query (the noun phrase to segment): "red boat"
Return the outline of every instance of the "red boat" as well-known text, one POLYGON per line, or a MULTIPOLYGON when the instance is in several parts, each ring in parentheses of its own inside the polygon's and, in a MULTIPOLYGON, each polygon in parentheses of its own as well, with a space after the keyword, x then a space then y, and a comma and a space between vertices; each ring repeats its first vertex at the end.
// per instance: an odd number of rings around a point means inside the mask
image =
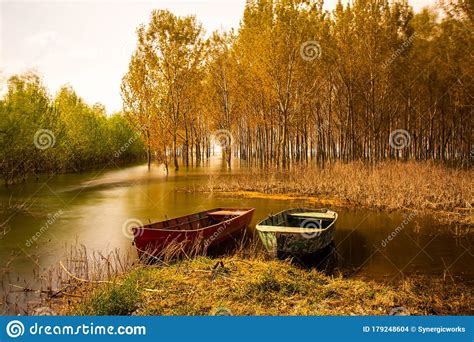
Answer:
POLYGON ((217 208, 214 209, 150 224, 139 227, 132 228, 134 236, 134 243, 137 249, 140 258, 152 256, 157 257, 181 252, 188 253, 195 251, 205 251, 209 247, 225 240, 248 227, 253 216, 254 208, 217 208))

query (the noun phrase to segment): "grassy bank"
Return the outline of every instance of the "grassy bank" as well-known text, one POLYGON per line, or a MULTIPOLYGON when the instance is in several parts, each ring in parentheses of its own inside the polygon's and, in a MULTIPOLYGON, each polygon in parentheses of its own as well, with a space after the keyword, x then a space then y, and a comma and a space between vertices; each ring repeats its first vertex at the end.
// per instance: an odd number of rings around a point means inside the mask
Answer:
POLYGON ((408 280, 395 286, 366 281, 345 279, 339 276, 330 277, 316 271, 307 271, 293 265, 286 261, 266 261, 260 258, 243 258, 235 256, 217 260, 205 257, 200 257, 166 266, 140 266, 106 284, 87 284, 80 287, 72 298, 58 309, 62 314, 97 315, 304 315, 386 315, 396 308, 403 307, 412 315, 457 315, 474 313, 469 300, 474 294, 472 289, 459 285, 437 281, 408 280))
POLYGON ((473 170, 458 170, 427 162, 385 162, 372 167, 359 163, 337 163, 329 165, 325 169, 312 166, 296 166, 289 170, 267 169, 254 170, 234 175, 211 177, 207 185, 199 190, 222 192, 240 196, 261 197, 280 199, 304 199, 324 205, 357 206, 389 210, 406 209, 432 212, 444 220, 469 224, 474 224, 474 190, 472 186, 473 170))

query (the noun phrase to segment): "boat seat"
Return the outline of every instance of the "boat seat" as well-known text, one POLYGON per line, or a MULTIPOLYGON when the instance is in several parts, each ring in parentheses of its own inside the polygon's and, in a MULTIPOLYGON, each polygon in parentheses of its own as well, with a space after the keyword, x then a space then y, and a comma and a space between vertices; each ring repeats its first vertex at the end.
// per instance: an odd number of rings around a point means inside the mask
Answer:
POLYGON ((213 216, 237 216, 242 215, 246 213, 246 211, 240 211, 222 210, 218 210, 220 211, 209 212, 208 215, 213 216))
POLYGON ((171 229, 183 227, 185 225, 186 225, 210 219, 207 217, 200 217, 202 218, 193 219, 195 220, 184 221, 180 223, 169 226, 164 226, 161 228, 158 229, 171 229))
POLYGON ((307 219, 334 219, 334 214, 330 213, 314 212, 303 212, 299 213, 294 213, 288 214, 288 216, 296 218, 307 219))
MULTIPOLYGON (((314 212, 303 212, 297 213, 287 214, 287 220, 284 225, 291 226, 296 226, 307 225, 311 223, 309 222, 314 222, 318 225, 320 229, 324 229, 334 220, 334 216, 328 213, 314 212)), ((313 227, 306 227, 309 228, 315 228, 313 227)))

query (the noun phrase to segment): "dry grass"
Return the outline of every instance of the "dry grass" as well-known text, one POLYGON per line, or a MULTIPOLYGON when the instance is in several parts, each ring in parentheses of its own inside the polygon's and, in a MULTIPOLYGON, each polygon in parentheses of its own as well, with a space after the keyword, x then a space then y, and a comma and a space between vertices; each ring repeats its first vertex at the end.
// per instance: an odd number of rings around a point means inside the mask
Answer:
POLYGON ((28 280, 19 278, 9 267, 14 262, 17 256, 13 256, 0 271, 0 288, 2 295, 0 302, 0 314, 17 314, 30 315, 47 309, 58 301, 63 302, 65 298, 77 297, 76 291, 82 291, 89 286, 96 286, 100 284, 109 283, 111 279, 115 279, 120 275, 130 271, 136 267, 133 260, 129 254, 123 254, 116 249, 108 253, 92 252, 88 251, 86 247, 77 243, 63 246, 65 251, 61 262, 46 269, 40 266, 38 256, 31 256, 35 263, 31 276, 28 280))
POLYGON ((472 184, 473 174, 472 170, 458 170, 427 162, 387 162, 372 166, 354 162, 347 164, 337 163, 330 165, 323 169, 312 166, 296 166, 287 171, 268 169, 233 175, 232 177, 222 176, 211 178, 207 187, 200 190, 210 191, 229 192, 233 194, 258 197, 262 195, 273 195, 277 200, 282 197, 293 198, 299 195, 311 200, 338 205, 354 205, 372 208, 424 210, 450 215, 451 220, 473 224, 474 190, 472 184))
POLYGON ((422 315, 456 315, 473 313, 472 303, 468 300, 473 296, 473 290, 467 287, 436 281, 408 280, 396 286, 384 285, 379 283, 345 279, 341 277, 330 277, 316 271, 305 271, 285 261, 266 261, 259 259, 243 259, 239 257, 228 257, 218 260, 205 257, 199 257, 192 260, 177 262, 170 266, 140 267, 125 275, 119 277, 112 283, 91 287, 84 287, 80 293, 84 296, 79 300, 71 301, 61 307, 61 314, 98 315, 205 315, 221 314, 246 315, 387 315, 394 307, 405 307, 411 314, 422 315))
POLYGON ((315 269, 307 270, 289 262, 272 259, 257 246, 256 240, 248 240, 244 237, 231 253, 212 258, 197 254, 176 254, 177 248, 172 249, 156 263, 148 266, 142 262, 134 262, 127 256, 122 256, 116 251, 103 255, 99 253, 89 253, 83 245, 69 246, 63 262, 39 276, 45 283, 39 292, 30 287, 18 289, 23 293, 37 292, 39 301, 24 312, 28 314, 93 315, 210 315, 219 314, 248 315, 388 315, 393 309, 402 307, 412 315, 472 315, 474 311, 471 299, 474 294, 472 286, 446 280, 423 277, 411 277, 400 283, 386 284, 358 279, 345 278, 340 274, 329 276, 315 269))

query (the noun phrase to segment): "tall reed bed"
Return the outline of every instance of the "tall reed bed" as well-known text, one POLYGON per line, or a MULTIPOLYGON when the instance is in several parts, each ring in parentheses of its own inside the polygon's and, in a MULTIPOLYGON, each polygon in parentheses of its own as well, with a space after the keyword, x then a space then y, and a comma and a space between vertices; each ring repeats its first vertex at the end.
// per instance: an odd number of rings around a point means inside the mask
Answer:
POLYGON ((471 183, 474 175, 473 170, 465 170, 455 169, 429 162, 386 162, 375 165, 369 165, 358 162, 346 163, 335 162, 323 168, 307 165, 295 166, 288 170, 283 170, 275 168, 255 169, 236 175, 211 177, 208 183, 202 190, 209 191, 235 192, 240 191, 259 192, 267 194, 294 194, 313 197, 321 199, 329 198, 339 200, 339 203, 385 209, 404 209, 446 211, 472 215, 474 203, 474 188, 471 183))

